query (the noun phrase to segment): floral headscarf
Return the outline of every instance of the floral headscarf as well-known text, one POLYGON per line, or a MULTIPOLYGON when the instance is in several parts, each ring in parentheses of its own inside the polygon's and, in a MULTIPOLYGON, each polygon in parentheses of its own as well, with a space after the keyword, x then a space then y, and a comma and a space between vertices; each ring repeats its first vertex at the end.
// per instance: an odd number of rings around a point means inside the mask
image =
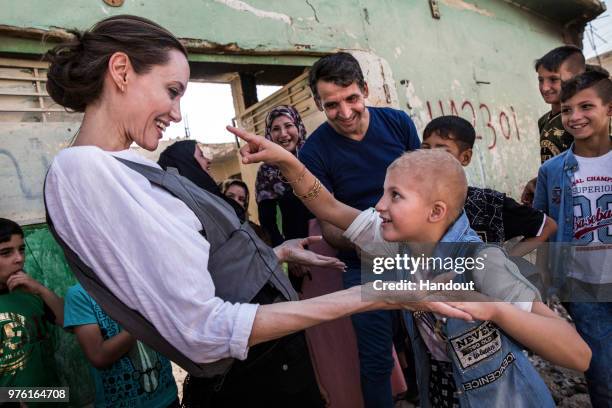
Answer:
MULTIPOLYGON (((287 192, 291 192, 291 186, 283 182, 278 167, 273 165, 263 164, 259 169, 256 180, 256 200, 258 203, 264 200, 281 198, 287 192)), ((296 157, 306 138, 306 130, 299 114, 294 107, 287 105, 281 105, 272 109, 268 114, 266 118, 266 123, 265 136, 268 140, 272 140, 271 131, 273 121, 280 116, 285 116, 292 120, 298 131, 298 137, 295 153, 296 157)))

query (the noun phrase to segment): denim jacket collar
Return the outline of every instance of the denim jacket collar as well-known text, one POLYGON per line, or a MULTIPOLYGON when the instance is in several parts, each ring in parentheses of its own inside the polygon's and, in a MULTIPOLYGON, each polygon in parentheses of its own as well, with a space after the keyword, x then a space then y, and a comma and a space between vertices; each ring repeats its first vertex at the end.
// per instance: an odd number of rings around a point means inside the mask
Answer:
POLYGON ((439 242, 478 242, 481 240, 476 233, 471 228, 467 216, 464 210, 457 219, 449 228, 445 234, 439 242))
POLYGON ((565 172, 570 171, 573 173, 577 171, 578 167, 578 162, 576 158, 574 152, 573 154, 574 143, 572 143, 566 154, 565 161, 564 159, 563 168, 565 172))

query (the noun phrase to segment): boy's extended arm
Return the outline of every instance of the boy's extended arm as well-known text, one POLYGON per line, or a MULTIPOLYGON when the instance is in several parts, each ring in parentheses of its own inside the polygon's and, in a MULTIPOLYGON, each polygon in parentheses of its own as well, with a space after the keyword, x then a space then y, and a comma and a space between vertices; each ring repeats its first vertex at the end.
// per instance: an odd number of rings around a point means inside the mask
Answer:
POLYGON ((524 311, 509 303, 503 302, 465 302, 454 306, 474 316, 478 320, 489 320, 495 323, 509 335, 527 348, 551 362, 558 365, 584 372, 588 369, 591 358, 591 351, 589 347, 570 324, 558 316, 542 302, 533 301, 531 313, 524 311))
POLYGON ((541 234, 539 236, 528 238, 522 240, 512 247, 508 254, 511 256, 522 257, 537 248, 543 243, 547 241, 552 236, 556 233, 557 229, 557 225, 555 221, 550 217, 546 216, 542 230, 541 234))
POLYGON ((58 296, 52 291, 33 278, 22 271, 20 271, 10 276, 7 280, 7 286, 11 291, 18 287, 29 293, 38 295, 51 310, 55 316, 55 324, 63 327, 64 313, 64 302, 62 298, 58 296))
POLYGON ((94 367, 101 369, 108 368, 132 349, 136 343, 136 339, 127 331, 123 331, 105 341, 97 324, 87 324, 74 327, 74 332, 81 347, 85 355, 94 367))
POLYGON ((333 196, 297 158, 280 146, 262 137, 254 135, 240 129, 228 127, 228 130, 248 143, 241 148, 242 161, 246 164, 251 163, 264 162, 278 166, 283 175, 292 186, 295 194, 301 199, 304 204, 319 220, 328 222, 345 231, 361 212, 336 200, 333 196), (301 197, 311 193, 310 199, 301 197), (316 181, 319 187, 315 186, 316 181))

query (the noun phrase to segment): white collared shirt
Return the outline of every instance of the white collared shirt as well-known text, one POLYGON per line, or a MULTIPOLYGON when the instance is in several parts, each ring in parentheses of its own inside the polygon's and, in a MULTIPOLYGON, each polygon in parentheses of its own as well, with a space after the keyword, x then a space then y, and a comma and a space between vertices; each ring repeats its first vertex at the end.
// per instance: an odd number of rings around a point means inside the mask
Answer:
POLYGON ((207 268, 210 245, 199 232, 203 228, 194 213, 182 202, 163 189, 152 185, 146 178, 117 161, 113 156, 159 168, 157 164, 140 156, 133 151, 107 152, 92 146, 66 148, 58 154, 51 165, 47 178, 45 192, 47 208, 58 233, 85 263, 95 271, 110 291, 129 307, 138 311, 153 324, 163 337, 192 360, 199 363, 211 362, 227 357, 245 359, 248 351, 248 341, 258 305, 250 304, 233 304, 216 297, 214 284, 207 268))

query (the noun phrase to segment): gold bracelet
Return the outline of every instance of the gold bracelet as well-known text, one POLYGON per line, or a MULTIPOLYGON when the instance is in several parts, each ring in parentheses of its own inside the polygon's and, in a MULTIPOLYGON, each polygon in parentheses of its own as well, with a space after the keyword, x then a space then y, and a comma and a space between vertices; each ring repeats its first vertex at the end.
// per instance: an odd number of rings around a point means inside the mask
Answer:
POLYGON ((295 180, 294 181, 290 181, 283 177, 281 173, 280 178, 283 183, 290 184, 296 184, 302 181, 304 178, 306 174, 306 166, 304 166, 302 174, 295 180))
POLYGON ((308 201, 317 198, 320 193, 322 189, 322 185, 318 178, 315 177, 315 181, 313 185, 307 193, 303 195, 298 195, 299 198, 304 201, 308 201))

